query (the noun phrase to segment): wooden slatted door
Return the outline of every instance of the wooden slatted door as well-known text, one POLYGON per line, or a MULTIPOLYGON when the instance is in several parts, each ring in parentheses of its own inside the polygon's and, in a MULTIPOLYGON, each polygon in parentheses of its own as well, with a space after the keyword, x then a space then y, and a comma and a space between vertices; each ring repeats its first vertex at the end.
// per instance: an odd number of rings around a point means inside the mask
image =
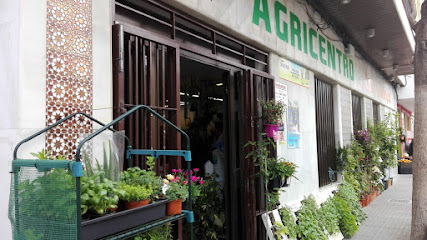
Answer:
MULTIPOLYGON (((240 103, 242 115, 242 128, 241 132, 242 146, 249 141, 258 141, 259 133, 263 131, 262 119, 261 118, 262 115, 260 103, 263 100, 274 99, 274 79, 271 75, 253 70, 246 71, 240 88, 241 90, 241 99, 240 103)), ((264 235, 262 222, 259 217, 265 210, 265 194, 262 179, 256 176, 257 167, 252 158, 243 159, 242 200, 243 200, 242 218, 245 228, 243 229, 244 239, 262 239, 264 235)), ((254 148, 243 148, 241 156, 243 158, 254 148)))
MULTIPOLYGON (((114 117, 118 117, 133 106, 142 104, 149 106, 176 125, 180 127, 179 108, 180 99, 179 91, 180 87, 179 64, 179 48, 174 42, 166 39, 158 38, 142 29, 130 26, 113 25, 113 92, 114 117)), ((114 127, 119 130, 124 130, 134 149, 181 149, 181 136, 175 131, 142 109, 140 112, 132 115, 114 127)), ((166 157, 157 162, 157 173, 164 176, 172 168, 181 168, 181 161, 172 161, 176 158, 166 157)), ((129 165, 145 168, 145 158, 135 157, 129 165)))
POLYGON ((329 176, 328 172, 329 168, 336 170, 335 165, 335 156, 336 152, 335 145, 334 119, 333 102, 333 96, 332 85, 326 83, 316 78, 315 83, 315 95, 316 117, 316 129, 317 143, 318 163, 319 187, 324 186, 330 183, 329 176))

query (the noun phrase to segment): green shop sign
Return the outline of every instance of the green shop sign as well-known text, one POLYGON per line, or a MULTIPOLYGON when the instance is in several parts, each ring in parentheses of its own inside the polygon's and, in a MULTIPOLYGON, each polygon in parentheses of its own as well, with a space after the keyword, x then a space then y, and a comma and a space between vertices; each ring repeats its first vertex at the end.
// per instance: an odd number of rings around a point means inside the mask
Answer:
MULTIPOLYGON (((307 23, 302 21, 291 11, 288 12, 286 7, 278 1, 275 1, 274 5, 275 27, 275 31, 278 38, 287 43, 290 41, 291 45, 301 51, 308 55, 309 53, 312 58, 333 69, 349 79, 354 80, 354 65, 353 60, 349 58, 346 54, 341 51, 323 36, 312 28, 307 28, 307 23), (283 13, 286 16, 288 21, 281 20, 280 17, 283 13), (314 49, 314 44, 318 41, 318 50, 314 49)), ((254 0, 253 23, 259 26, 260 19, 264 21, 266 30, 267 32, 271 33, 271 25, 269 11, 268 0, 254 0)))

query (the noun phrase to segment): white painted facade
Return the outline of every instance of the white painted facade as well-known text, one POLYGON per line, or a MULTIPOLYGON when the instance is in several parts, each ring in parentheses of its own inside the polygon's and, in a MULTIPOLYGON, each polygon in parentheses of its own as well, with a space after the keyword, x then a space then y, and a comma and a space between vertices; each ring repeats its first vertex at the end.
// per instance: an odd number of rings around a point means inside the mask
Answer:
MULTIPOLYGON (((186 0, 166 0, 163 1, 237 38, 254 45, 270 53, 269 58, 269 71, 276 81, 286 85, 288 89, 288 100, 299 105, 301 140, 299 148, 288 149, 286 141, 282 144, 278 144, 278 155, 298 164, 297 174, 298 180, 293 179, 291 185, 280 197, 282 204, 297 206, 304 196, 314 194, 320 200, 328 196, 336 185, 318 188, 317 154, 314 86, 315 76, 332 84, 334 93, 335 131, 337 147, 349 143, 352 128, 351 105, 351 91, 363 96, 365 117, 372 118, 372 112, 368 103, 376 102, 382 105, 379 111, 383 114, 396 110, 396 96, 392 87, 369 63, 359 57, 357 52, 351 58, 354 64, 354 81, 344 76, 338 70, 334 70, 295 47, 278 38, 275 31, 274 0, 268 0, 269 16, 271 27, 271 33, 266 31, 265 24, 261 19, 259 26, 253 23, 254 0, 226 0, 208 1, 186 0), (310 82, 308 88, 280 79, 278 71, 280 57, 294 62, 309 70, 310 82)), ((4 239, 11 239, 10 223, 7 217, 7 210, 10 180, 9 173, 14 145, 25 137, 45 127, 46 87, 46 0, 26 0, 14 1, 0 0, 0 74, 0 89, 1 111, 4 115, 0 120, 0 152, 1 160, 0 189, 3 193, 0 198, 0 224, 4 239)), ((112 94, 111 26, 113 18, 110 1, 92 1, 93 75, 93 112, 95 117, 103 122, 112 121, 112 94)), ((282 14, 279 20, 289 23, 289 13, 293 13, 310 28, 317 29, 310 21, 304 6, 295 1, 285 1, 287 14, 282 14)), ((43 147, 44 137, 39 137, 36 145, 29 146, 23 145, 22 153, 39 151, 43 147)), ((339 39, 332 29, 327 29, 322 35, 334 39, 339 39)), ((344 46, 342 42, 330 42, 344 54, 344 46)), ((308 13, 317 19, 320 17, 308 7, 308 13)), ((319 47, 316 39, 313 49, 318 53, 319 47)), ((23 153, 20 157, 29 157, 23 153)))
MULTIPOLYGON (((349 143, 352 130, 351 92, 362 96, 362 115, 364 128, 368 118, 372 119, 372 101, 381 104, 382 113, 396 111, 396 96, 393 88, 389 81, 383 78, 381 74, 355 52, 354 56, 349 56, 354 63, 354 80, 347 78, 336 69, 331 68, 310 56, 310 49, 307 53, 291 45, 291 37, 288 25, 288 43, 282 40, 276 35, 275 18, 275 1, 268 0, 268 8, 271 32, 266 31, 266 24, 263 19, 259 19, 259 25, 253 24, 254 3, 260 3, 259 9, 265 11, 262 6, 262 1, 250 1, 242 0, 230 1, 224 0, 212 1, 164 0, 168 3, 219 28, 235 37, 254 44, 258 47, 270 53, 269 60, 270 74, 274 76, 275 81, 287 85, 289 102, 294 102, 299 106, 301 137, 300 147, 295 149, 288 149, 286 141, 278 144, 278 156, 296 163, 298 167, 296 176, 299 180, 293 179, 291 186, 286 188, 286 192, 280 195, 281 204, 296 205, 306 196, 312 194, 323 200, 335 186, 318 187, 317 151, 316 134, 314 78, 317 77, 333 85, 334 97, 335 124, 336 140, 337 146, 342 146, 349 143), (310 84, 308 88, 283 80, 279 76, 279 58, 284 58, 302 66, 310 71, 310 84)), ((304 21, 308 28, 318 29, 315 25, 310 22, 309 14, 315 19, 320 19, 319 15, 308 6, 308 10, 296 1, 280 2, 287 8, 287 14, 280 13, 280 27, 283 27, 283 21, 290 25, 289 16, 291 12, 299 18, 302 27, 304 21)), ((326 41, 330 39, 336 40, 340 38, 329 28, 323 32, 317 32, 325 37, 326 41)), ((343 43, 330 40, 332 44, 343 53, 345 52, 343 43)), ((314 52, 319 53, 319 46, 317 38, 313 45, 314 52)), ((392 174, 397 171, 392 170, 392 174)))

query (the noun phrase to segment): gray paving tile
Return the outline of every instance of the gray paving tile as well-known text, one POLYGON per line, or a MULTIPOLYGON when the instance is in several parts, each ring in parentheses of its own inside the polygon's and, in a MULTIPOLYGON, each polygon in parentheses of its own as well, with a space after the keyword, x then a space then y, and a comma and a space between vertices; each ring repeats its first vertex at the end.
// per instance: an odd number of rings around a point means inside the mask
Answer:
POLYGON ((379 196, 368 206, 363 209, 369 217, 359 227, 359 231, 350 240, 410 240, 410 232, 412 209, 412 175, 399 175, 394 178, 393 185, 379 196))

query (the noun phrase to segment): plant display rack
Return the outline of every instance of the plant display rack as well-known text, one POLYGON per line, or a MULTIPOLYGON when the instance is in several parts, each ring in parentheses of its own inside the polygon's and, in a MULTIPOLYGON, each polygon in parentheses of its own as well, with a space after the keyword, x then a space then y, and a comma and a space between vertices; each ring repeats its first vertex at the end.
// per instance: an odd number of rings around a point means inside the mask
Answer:
MULTIPOLYGON (((191 170, 191 161, 190 140, 187 134, 148 106, 142 105, 137 105, 108 124, 104 124, 85 113, 74 113, 19 142, 13 151, 12 172, 12 178, 9 208, 9 215, 12 225, 14 239, 75 239, 79 240, 86 239, 122 239, 131 237, 143 232, 176 220, 184 218, 190 223, 190 239, 194 239, 193 230, 194 215, 192 209, 191 181, 189 181, 189 187, 188 210, 183 210, 181 214, 168 217, 164 217, 165 213, 165 200, 144 206, 139 210, 128 210, 93 219, 82 223, 81 214, 81 190, 80 179, 83 175, 83 169, 81 159, 81 150, 84 144, 106 130, 115 131, 112 126, 140 109, 144 109, 180 133, 186 139, 186 150, 160 150, 138 149, 127 149, 126 154, 127 161, 134 155, 150 155, 156 159, 160 156, 179 156, 185 159, 189 174, 191 170), (21 159, 17 157, 19 147, 25 143, 76 116, 81 115, 102 126, 102 127, 85 138, 78 145, 74 161, 60 160, 45 160, 21 159), (43 184, 49 184, 49 181, 37 183, 36 187, 24 193, 21 186, 26 183, 33 182, 40 176, 48 176, 51 169, 72 172, 72 181, 68 180, 69 187, 66 183, 59 187, 60 191, 46 191, 46 196, 27 197, 43 188, 43 184), (105 221, 112 221, 111 227, 103 224, 104 219, 111 219, 105 221), (108 236, 96 235, 101 231, 108 231, 108 236), (149 210, 141 214, 136 212, 143 210, 144 208, 149 210), (70 196, 72 200, 66 199, 65 196, 70 196), (43 215, 43 211, 50 213, 43 215), (61 202, 64 207, 59 207, 61 202)), ((52 186, 60 185, 60 182, 52 182, 52 186)))

